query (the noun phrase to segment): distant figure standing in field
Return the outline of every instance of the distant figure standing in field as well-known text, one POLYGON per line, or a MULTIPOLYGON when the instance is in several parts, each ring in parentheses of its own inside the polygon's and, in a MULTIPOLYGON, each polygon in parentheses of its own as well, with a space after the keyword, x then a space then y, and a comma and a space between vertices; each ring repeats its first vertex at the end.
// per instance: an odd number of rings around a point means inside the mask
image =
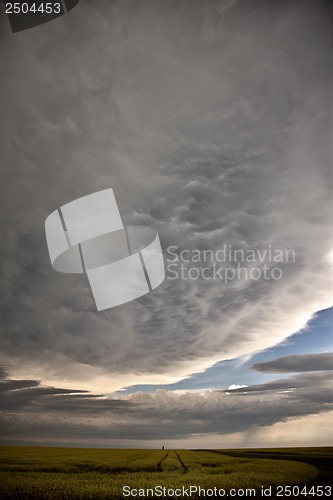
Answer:
POLYGON ((162 449, 163 450, 165 450, 165 446, 163 444, 162 449))

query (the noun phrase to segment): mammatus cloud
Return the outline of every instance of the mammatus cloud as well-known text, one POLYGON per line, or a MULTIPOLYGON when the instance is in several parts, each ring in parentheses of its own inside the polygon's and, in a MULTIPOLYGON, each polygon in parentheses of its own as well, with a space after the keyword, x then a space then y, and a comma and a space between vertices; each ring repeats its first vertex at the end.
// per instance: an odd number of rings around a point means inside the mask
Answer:
POLYGON ((3 328, 1 336, 1 361, 11 364, 11 375, 69 389, 77 387, 105 393, 131 384, 171 382, 190 373, 197 372, 219 360, 244 355, 271 346, 303 327, 315 311, 331 306, 331 221, 328 209, 331 198, 331 123, 332 77, 330 6, 325 2, 291 2, 273 10, 268 3, 252 1, 231 2, 223 6, 218 2, 114 2, 107 0, 82 2, 76 10, 43 26, 14 35, 3 21, 0 46, 1 74, 5 75, 2 93, 2 118, 5 126, 2 185, 4 189, 3 237, 3 328), (113 186, 125 225, 146 225, 158 231, 165 252, 170 244, 180 248, 218 250, 225 244, 245 250, 267 248, 295 250, 296 262, 280 264, 284 275, 278 280, 244 280, 226 285, 220 280, 166 280, 159 290, 137 301, 97 314, 88 286, 80 276, 58 275, 50 267, 44 233, 44 221, 50 212, 74 199, 113 186))
POLYGON ((283 357, 270 361, 254 364, 253 368, 259 371, 264 372, 305 372, 333 370, 333 353, 322 353, 318 354, 314 354, 292 355, 283 357))

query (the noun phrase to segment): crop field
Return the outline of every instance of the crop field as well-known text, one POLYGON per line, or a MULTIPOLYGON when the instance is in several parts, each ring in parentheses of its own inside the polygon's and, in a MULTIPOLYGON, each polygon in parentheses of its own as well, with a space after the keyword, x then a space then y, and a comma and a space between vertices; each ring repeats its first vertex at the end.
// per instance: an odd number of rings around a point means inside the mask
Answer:
MULTIPOLYGON (((0 447, 0 499, 70 500, 75 499, 103 499, 114 500, 128 498, 203 498, 193 490, 173 497, 169 492, 178 489, 199 486, 204 489, 224 489, 226 497, 232 489, 254 489, 259 493, 262 487, 282 485, 299 485, 314 484, 318 475, 318 468, 304 461, 284 460, 286 452, 281 451, 283 457, 278 459, 272 458, 280 450, 269 450, 269 458, 261 458, 260 453, 264 454, 266 450, 256 450, 253 457, 250 450, 196 450, 145 450, 123 449, 89 449, 26 447, 11 447, 0 447), (154 489, 158 486, 165 488, 163 495, 158 495, 154 489), (151 490, 144 496, 142 491, 151 490)), ((332 456, 332 450, 327 449, 325 453, 314 449, 303 452, 299 449, 291 455, 318 457, 322 453, 328 457, 332 456)))

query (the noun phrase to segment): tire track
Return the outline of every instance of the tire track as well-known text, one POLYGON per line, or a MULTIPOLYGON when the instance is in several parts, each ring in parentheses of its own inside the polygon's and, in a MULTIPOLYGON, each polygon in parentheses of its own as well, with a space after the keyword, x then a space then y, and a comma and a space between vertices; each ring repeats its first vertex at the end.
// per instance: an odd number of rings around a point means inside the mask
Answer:
POLYGON ((173 450, 177 457, 180 463, 182 468, 183 468, 183 474, 185 474, 186 473, 188 469, 180 457, 180 456, 177 452, 176 450, 173 450))
POLYGON ((164 456, 160 462, 158 462, 157 467, 158 469, 162 470, 162 464, 166 459, 168 456, 170 452, 170 451, 171 450, 167 451, 166 455, 164 456))

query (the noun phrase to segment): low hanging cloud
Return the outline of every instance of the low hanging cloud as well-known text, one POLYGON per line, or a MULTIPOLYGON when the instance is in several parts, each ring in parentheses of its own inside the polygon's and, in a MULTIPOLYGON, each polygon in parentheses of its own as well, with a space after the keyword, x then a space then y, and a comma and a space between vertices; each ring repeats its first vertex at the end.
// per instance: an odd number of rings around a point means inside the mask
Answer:
MULTIPOLYGON (((268 3, 236 1, 221 6, 220 2, 99 2, 83 2, 66 17, 14 36, 4 24, 0 36, 1 74, 6 75, 2 92, 4 129, 4 178, 3 287, 1 349, 0 360, 10 365, 10 375, 24 379, 41 379, 43 384, 108 392, 137 383, 168 383, 211 366, 214 362, 251 353, 276 344, 304 326, 316 311, 331 306, 331 219, 328 209, 331 198, 331 112, 327 103, 332 101, 331 27, 326 2, 292 2, 272 10, 268 3), (295 251, 295 262, 281 262, 282 279, 240 279, 226 285, 222 280, 167 279, 159 289, 135 302, 97 313, 85 276, 55 274, 50 265, 44 233, 45 218, 58 207, 81 196, 112 186, 125 224, 150 226, 158 230, 168 265, 167 248, 220 250, 225 244, 239 249, 295 251)), ((242 263, 248 273, 254 263, 242 263)))
POLYGON ((55 444, 64 442, 97 445, 103 438, 110 444, 114 441, 127 443, 133 440, 140 442, 146 441, 146 445, 159 439, 169 440, 189 439, 199 435, 225 435, 240 432, 253 432, 257 429, 298 418, 333 411, 331 373, 322 372, 303 374, 264 384, 224 391, 206 391, 202 393, 178 393, 160 390, 152 394, 139 392, 123 397, 108 397, 49 387, 44 387, 32 381, 21 381, 21 388, 12 389, 8 379, 1 384, 2 406, 1 423, 2 435, 1 442, 21 443, 51 441, 55 444))
POLYGON ((256 370, 262 372, 307 372, 326 371, 333 370, 333 353, 320 353, 318 354, 312 354, 292 355, 283 357, 273 360, 254 364, 252 367, 256 370))

